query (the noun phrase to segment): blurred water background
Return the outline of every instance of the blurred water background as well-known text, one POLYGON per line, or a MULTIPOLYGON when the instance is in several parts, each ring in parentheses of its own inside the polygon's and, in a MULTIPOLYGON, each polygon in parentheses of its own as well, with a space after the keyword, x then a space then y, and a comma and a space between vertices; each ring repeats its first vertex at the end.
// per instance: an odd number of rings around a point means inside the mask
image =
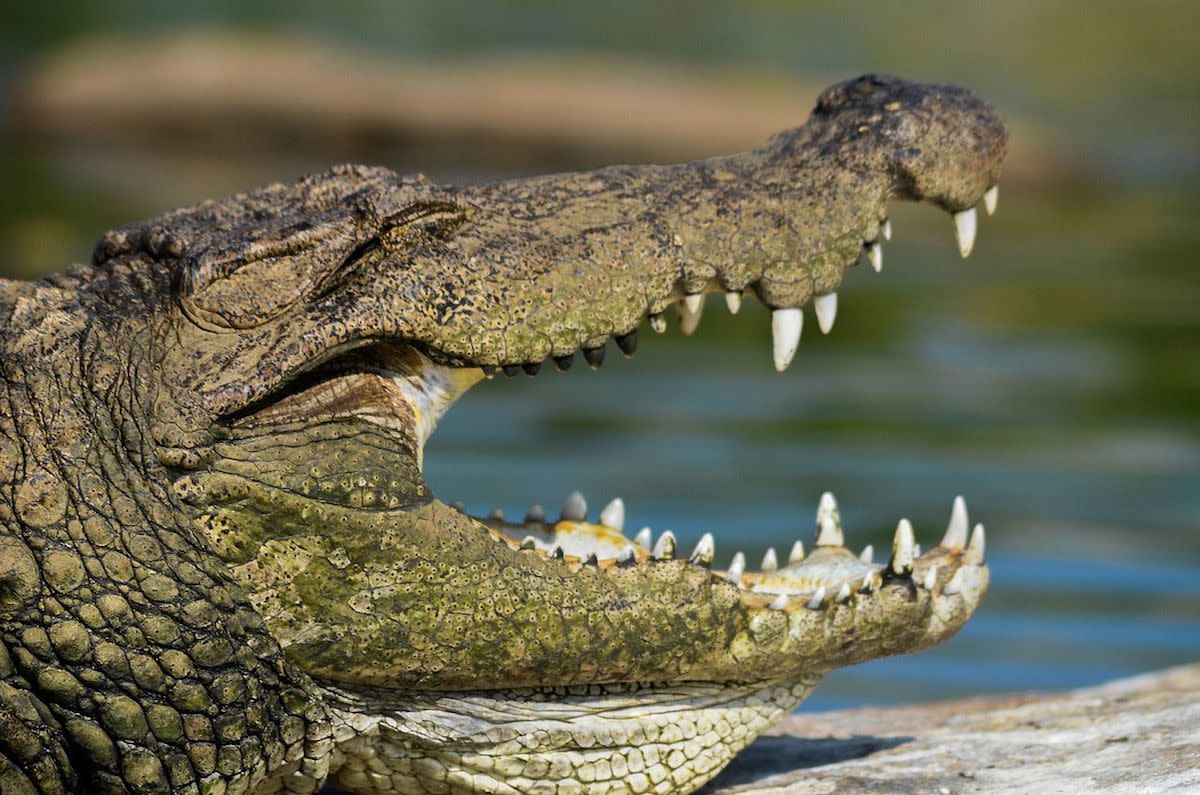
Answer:
POLYGON ((752 145, 775 128, 800 123, 823 85, 872 70, 969 85, 991 100, 1013 123, 1014 147, 996 218, 983 218, 975 254, 965 263, 956 254, 951 219, 930 207, 896 206, 881 276, 862 266, 847 273, 836 329, 824 338, 810 325, 790 372, 772 372, 768 314, 755 304, 733 319, 714 298, 695 338, 644 333, 640 353, 630 362, 612 354, 600 374, 583 368, 483 383, 452 411, 427 450, 427 475, 437 494, 483 513, 498 505, 513 515, 581 488, 594 507, 621 494, 634 527, 673 528, 685 545, 712 530, 721 564, 740 547, 752 556, 811 535, 816 500, 826 488, 838 494, 851 543, 887 549, 897 517, 910 516, 927 545, 941 536, 954 494, 966 494, 973 518, 987 523, 994 588, 979 614, 953 641, 920 655, 872 663, 832 675, 803 709, 1029 689, 1068 688, 1200 658, 1200 195, 1200 64, 1191 2, 894 3, 728 2, 570 4, 465 0, 436 3, 70 2, 7 7, 0 37, 0 276, 32 278, 84 259, 103 229, 212 196, 348 161, 375 162, 445 180, 477 180, 626 161, 684 159, 752 145))

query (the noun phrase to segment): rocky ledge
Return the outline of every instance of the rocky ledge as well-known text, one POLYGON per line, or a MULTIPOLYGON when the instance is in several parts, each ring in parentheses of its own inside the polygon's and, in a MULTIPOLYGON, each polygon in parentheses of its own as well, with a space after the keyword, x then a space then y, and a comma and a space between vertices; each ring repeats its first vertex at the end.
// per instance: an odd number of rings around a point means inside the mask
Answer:
POLYGON ((887 709, 863 709, 792 716, 752 745, 706 790, 703 795, 797 795, 813 793, 955 794, 964 793, 1200 793, 1200 663, 1062 694, 1034 694, 970 699, 887 709))

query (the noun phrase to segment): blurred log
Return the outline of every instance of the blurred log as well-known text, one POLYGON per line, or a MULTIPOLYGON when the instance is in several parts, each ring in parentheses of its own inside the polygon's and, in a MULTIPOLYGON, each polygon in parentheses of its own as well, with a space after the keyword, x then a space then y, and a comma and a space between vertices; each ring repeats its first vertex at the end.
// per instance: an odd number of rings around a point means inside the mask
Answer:
MULTIPOLYGON (((467 164, 475 172, 539 170, 547 164, 569 168, 610 162, 686 160, 752 148, 777 131, 802 123, 823 86, 852 75, 794 77, 774 72, 647 63, 598 55, 514 56, 416 61, 337 49, 327 42, 207 33, 153 38, 103 38, 75 44, 34 65, 18 88, 12 121, 20 129, 59 141, 165 149, 336 151, 361 159, 383 149, 394 166, 396 148, 418 147, 423 159, 467 164), (498 168, 488 165, 496 157, 504 161, 498 168)), ((1014 119, 1014 150, 1005 180, 1054 180, 1068 174, 1067 159, 1023 121, 1014 119)))
POLYGON ((1059 695, 1024 695, 972 699, 889 709, 864 709, 793 716, 751 746, 704 793, 708 795, 798 795, 802 793, 922 793, 1138 793, 1200 793, 1200 663, 1059 695))

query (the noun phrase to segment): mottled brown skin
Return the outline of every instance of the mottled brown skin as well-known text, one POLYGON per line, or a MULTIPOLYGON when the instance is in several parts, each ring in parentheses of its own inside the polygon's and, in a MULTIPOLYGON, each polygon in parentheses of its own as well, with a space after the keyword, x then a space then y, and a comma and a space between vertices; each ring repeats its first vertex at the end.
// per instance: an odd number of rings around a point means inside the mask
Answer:
POLYGON ((377 168, 348 167, 176 212, 105 235, 92 262, 32 285, 0 281, 0 786, 2 792, 136 791, 243 792, 255 787, 310 790, 325 777, 330 749, 327 709, 315 679, 429 691, 632 681, 720 681, 810 673, 927 645, 948 634, 910 580, 885 584, 836 622, 817 620, 800 645, 788 641, 788 619, 691 562, 595 567, 522 551, 431 496, 420 474, 414 437, 353 420, 255 422, 301 375, 354 348, 390 341, 395 352, 461 368, 528 364, 602 346, 686 294, 710 287, 751 291, 771 308, 795 307, 835 287, 879 231, 890 197, 927 201, 954 212, 971 206, 997 181, 1005 150, 1004 126, 987 106, 964 90, 868 76, 826 90, 808 122, 749 153, 683 165, 622 167, 472 187, 439 186, 377 168), (321 553, 283 585, 292 606, 265 617, 248 595, 295 560, 297 549, 321 553), (362 611, 351 604, 355 577, 386 581, 387 592, 362 611))

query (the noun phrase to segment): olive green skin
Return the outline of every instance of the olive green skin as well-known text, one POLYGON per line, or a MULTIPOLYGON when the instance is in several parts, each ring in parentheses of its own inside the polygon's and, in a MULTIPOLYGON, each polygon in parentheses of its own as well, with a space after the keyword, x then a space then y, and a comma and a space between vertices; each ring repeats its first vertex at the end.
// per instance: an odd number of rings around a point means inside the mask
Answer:
POLYGON ((325 778, 330 746, 327 710, 314 678, 427 691, 634 681, 720 681, 817 671, 931 644, 961 624, 933 619, 930 599, 897 582, 845 609, 813 618, 801 641, 789 635, 787 614, 768 610, 701 566, 677 561, 602 570, 521 552, 431 496, 409 439, 351 422, 242 427, 233 420, 307 369, 346 349, 380 339, 401 340, 437 362, 464 368, 525 364, 600 346, 690 292, 749 289, 771 308, 794 307, 833 289, 878 233, 890 198, 928 201, 954 212, 974 205, 999 176, 1007 135, 996 113, 966 90, 870 76, 829 88, 804 126, 782 133, 753 152, 682 165, 621 167, 472 187, 439 186, 377 168, 347 167, 165 215, 103 236, 93 262, 35 284, 0 281, 0 788, 5 792, 135 791, 242 792, 259 785, 309 791, 325 778), (250 598, 285 577, 267 615, 250 598))

